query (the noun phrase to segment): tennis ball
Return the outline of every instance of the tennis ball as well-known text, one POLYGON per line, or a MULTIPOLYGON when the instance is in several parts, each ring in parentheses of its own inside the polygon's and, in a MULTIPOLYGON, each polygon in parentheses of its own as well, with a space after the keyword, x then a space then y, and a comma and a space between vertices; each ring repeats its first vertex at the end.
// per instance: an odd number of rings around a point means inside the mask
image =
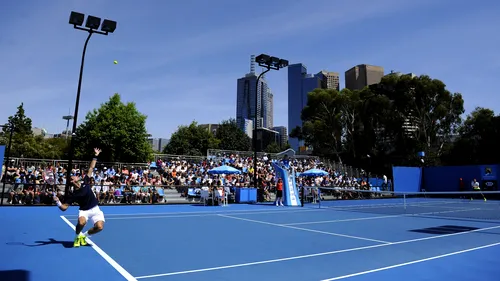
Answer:
POLYGON ((118 61, 116 60, 114 60, 114 64, 118 64, 118 61))

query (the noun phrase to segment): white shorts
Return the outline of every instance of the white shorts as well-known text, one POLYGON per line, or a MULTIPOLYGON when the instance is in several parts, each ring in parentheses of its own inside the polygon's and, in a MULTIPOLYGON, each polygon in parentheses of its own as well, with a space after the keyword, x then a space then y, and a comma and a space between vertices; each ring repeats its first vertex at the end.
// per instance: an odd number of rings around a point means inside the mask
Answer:
POLYGON ((80 210, 79 213, 79 217, 83 217, 88 221, 89 219, 92 220, 93 224, 97 223, 99 221, 105 222, 104 213, 100 210, 99 206, 96 206, 91 209, 87 210, 80 210))

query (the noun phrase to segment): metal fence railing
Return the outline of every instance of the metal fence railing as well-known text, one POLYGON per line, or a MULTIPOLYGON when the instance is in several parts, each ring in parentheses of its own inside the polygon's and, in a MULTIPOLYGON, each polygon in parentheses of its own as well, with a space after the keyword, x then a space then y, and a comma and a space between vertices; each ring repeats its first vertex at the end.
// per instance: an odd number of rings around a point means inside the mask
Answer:
MULTIPOLYGON (((186 199, 186 202, 192 202, 200 199, 200 194, 198 191, 204 186, 212 195, 217 190, 224 188, 219 185, 156 185, 149 186, 119 183, 115 184, 92 185, 92 191, 101 205, 112 204, 148 204, 161 203, 168 204, 170 200, 176 200, 175 203, 179 203, 178 199, 186 199)), ((50 185, 46 184, 26 183, 17 183, 9 182, 4 189, 0 187, 0 202, 3 197, 8 205, 52 205, 56 204, 53 198, 54 194, 63 202, 64 196, 65 184, 60 184, 50 185)), ((234 189, 230 191, 229 197, 234 198, 234 189)), ((70 188, 71 193, 73 188, 70 188)))
POLYGON ((321 159, 321 161, 324 165, 326 167, 336 171, 337 172, 344 174, 351 177, 355 177, 360 178, 358 177, 364 176, 362 169, 356 168, 345 164, 332 161, 328 159, 321 159))
MULTIPOLYGON (((30 168, 35 169, 43 168, 48 166, 59 167, 68 167, 68 160, 58 159, 46 159, 24 158, 10 158, 9 166, 30 168)), ((146 167, 149 165, 146 163, 131 163, 109 162, 98 162, 99 166, 104 167, 112 167, 116 169, 135 167, 140 168, 146 167)), ((73 168, 82 169, 89 166, 90 161, 73 160, 73 168)))
MULTIPOLYGON (((215 158, 228 157, 231 155, 237 155, 241 157, 253 157, 255 154, 251 151, 241 151, 227 150, 211 149, 207 149, 207 158, 215 158)), ((290 149, 277 153, 257 152, 257 157, 260 158, 266 156, 271 159, 277 159, 282 158, 285 154, 291 157, 298 159, 319 159, 318 157, 309 155, 302 155, 296 154, 294 150, 290 149)))
POLYGON ((183 161, 181 160, 190 161, 196 161, 200 162, 206 159, 206 157, 204 156, 199 156, 181 155, 161 154, 154 154, 154 161, 156 161, 160 160, 169 162, 170 161, 183 161))

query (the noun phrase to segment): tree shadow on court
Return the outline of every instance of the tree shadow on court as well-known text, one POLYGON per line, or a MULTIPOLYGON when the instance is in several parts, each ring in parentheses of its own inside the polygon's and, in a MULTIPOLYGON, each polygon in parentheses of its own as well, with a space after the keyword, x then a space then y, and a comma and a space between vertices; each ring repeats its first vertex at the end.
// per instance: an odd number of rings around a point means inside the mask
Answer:
POLYGON ((421 233, 433 235, 451 235, 461 233, 465 233, 476 232, 485 234, 500 235, 500 233, 498 232, 487 231, 481 230, 481 228, 467 226, 453 225, 444 225, 440 226, 426 228, 409 230, 411 232, 421 233))
POLYGON ((462 222, 466 221, 471 222, 477 222, 487 224, 498 225, 500 222, 500 221, 496 220, 480 219, 462 218, 444 217, 425 215, 417 215, 419 214, 413 216, 418 217, 431 219, 442 220, 458 221, 462 222))
POLYGON ((30 272, 25 270, 0 270, 0 280, 5 281, 30 281, 30 272))

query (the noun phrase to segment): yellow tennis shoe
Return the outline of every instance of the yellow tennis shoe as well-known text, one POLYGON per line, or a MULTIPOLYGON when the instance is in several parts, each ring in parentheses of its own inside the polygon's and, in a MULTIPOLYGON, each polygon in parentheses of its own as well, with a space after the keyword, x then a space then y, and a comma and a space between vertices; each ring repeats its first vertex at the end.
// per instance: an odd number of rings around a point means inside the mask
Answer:
POLYGON ((87 243, 86 239, 86 236, 82 235, 78 238, 80 239, 80 244, 81 246, 85 246, 89 244, 87 243))
POLYGON ((73 247, 78 248, 76 247, 80 247, 81 243, 81 241, 80 237, 76 237, 74 241, 73 247))

